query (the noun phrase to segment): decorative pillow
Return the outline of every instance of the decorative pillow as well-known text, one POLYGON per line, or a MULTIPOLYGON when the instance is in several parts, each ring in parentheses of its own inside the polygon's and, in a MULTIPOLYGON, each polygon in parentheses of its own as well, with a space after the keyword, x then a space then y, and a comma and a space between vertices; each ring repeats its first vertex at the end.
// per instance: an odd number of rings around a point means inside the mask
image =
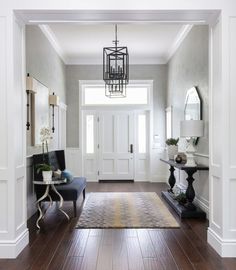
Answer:
POLYGON ((61 174, 62 174, 61 170, 57 169, 59 170, 54 171, 53 174, 55 178, 61 178, 61 174))
POLYGON ((61 177, 67 179, 67 183, 71 183, 72 182, 74 177, 72 173, 68 170, 64 170, 63 172, 62 170, 61 177))

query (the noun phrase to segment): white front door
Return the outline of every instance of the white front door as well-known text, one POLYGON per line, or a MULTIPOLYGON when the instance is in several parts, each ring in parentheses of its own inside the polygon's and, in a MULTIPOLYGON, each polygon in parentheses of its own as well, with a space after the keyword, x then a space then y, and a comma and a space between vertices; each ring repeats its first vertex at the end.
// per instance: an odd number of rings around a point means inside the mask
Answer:
POLYGON ((99 141, 98 158, 99 162, 98 167, 98 180, 133 180, 134 178, 134 113, 129 111, 117 112, 109 111, 99 112, 98 133, 99 141))

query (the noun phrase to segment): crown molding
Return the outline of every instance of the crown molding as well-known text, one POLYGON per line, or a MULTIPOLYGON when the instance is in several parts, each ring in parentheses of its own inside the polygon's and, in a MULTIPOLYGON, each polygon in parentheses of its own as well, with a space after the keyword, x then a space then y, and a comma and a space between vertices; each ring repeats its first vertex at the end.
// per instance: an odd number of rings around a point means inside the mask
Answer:
MULTIPOLYGON (((154 58, 146 57, 132 57, 129 62, 130 65, 159 65, 166 64, 166 59, 162 57, 152 57, 154 58)), ((72 57, 67 57, 66 61, 66 65, 101 65, 103 64, 103 60, 100 58, 90 58, 72 57)))
POLYGON ((40 29, 55 50, 58 55, 64 63, 65 64, 67 64, 67 60, 65 54, 62 49, 55 35, 51 29, 49 25, 41 24, 42 25, 38 25, 40 29))
POLYGON ((192 24, 186 24, 188 25, 183 25, 178 34, 173 44, 167 54, 166 59, 166 63, 170 62, 169 61, 176 52, 188 34, 191 30, 193 26, 192 24))
MULTIPOLYGON (((183 25, 179 32, 178 33, 173 44, 168 52, 165 57, 152 57, 154 58, 146 57, 133 57, 131 61, 130 59, 130 64, 133 65, 158 65, 167 64, 172 57, 178 49, 185 38, 191 30, 193 26, 192 24, 186 24, 188 25, 183 25)), ((41 24, 43 25, 39 25, 39 27, 57 53, 64 63, 66 65, 102 65, 102 59, 98 58, 92 58, 94 59, 89 58, 73 57, 67 57, 66 55, 59 44, 59 43, 55 35, 51 29, 49 25, 41 24)))

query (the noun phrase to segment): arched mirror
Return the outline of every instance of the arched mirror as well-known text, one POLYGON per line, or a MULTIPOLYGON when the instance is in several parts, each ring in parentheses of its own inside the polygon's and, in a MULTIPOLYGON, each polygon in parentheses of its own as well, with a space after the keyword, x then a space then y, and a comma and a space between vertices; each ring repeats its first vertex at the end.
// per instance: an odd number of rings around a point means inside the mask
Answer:
POLYGON ((202 120, 202 102, 200 96, 196 87, 193 87, 187 91, 185 102, 184 116, 185 120, 202 120))
MULTIPOLYGON (((191 87, 187 92, 185 101, 184 118, 186 120, 202 120, 202 101, 198 91, 196 87, 191 87)), ((196 145, 198 141, 198 138, 194 139, 195 143, 196 145)))

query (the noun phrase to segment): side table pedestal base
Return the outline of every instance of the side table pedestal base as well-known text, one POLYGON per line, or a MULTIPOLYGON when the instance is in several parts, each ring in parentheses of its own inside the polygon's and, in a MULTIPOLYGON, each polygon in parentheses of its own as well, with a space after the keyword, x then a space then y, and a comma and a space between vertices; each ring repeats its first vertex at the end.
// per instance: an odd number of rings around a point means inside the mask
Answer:
POLYGON ((171 194, 167 191, 162 191, 161 193, 163 198, 167 201, 167 202, 176 212, 180 217, 181 218, 198 218, 205 219, 206 217, 206 213, 203 211, 198 207, 197 206, 195 210, 190 210, 186 209, 186 207, 180 204, 175 200, 172 198, 171 194))

